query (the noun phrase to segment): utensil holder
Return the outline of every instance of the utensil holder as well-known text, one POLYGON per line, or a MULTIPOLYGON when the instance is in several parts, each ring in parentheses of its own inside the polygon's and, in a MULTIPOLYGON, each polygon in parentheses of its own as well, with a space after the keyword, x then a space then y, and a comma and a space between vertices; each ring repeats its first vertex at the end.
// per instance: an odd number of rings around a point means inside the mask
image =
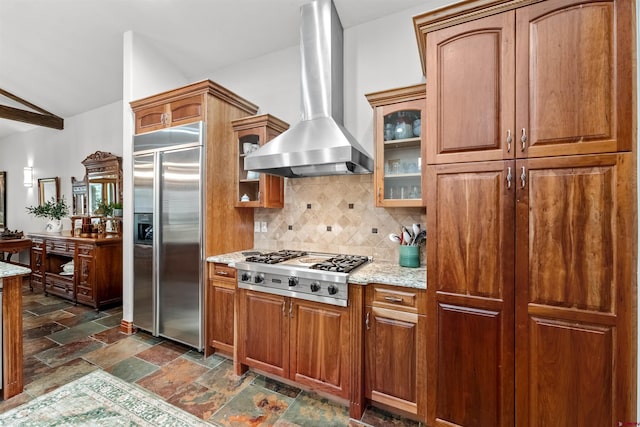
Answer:
POLYGON ((408 267, 415 268, 420 266, 420 259, 419 246, 414 246, 400 245, 399 248, 399 265, 404 267, 408 267))

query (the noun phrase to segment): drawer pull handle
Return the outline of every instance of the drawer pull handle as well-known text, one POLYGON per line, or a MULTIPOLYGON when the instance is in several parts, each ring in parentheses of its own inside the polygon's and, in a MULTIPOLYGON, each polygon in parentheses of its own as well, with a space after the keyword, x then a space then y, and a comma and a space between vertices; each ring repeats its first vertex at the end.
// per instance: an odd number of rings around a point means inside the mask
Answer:
POLYGON ((370 319, 369 321, 370 316, 370 312, 367 312, 366 317, 365 324, 366 322, 366 329, 369 330, 370 330, 370 319))
POLYGON ((386 296, 383 298, 387 301, 395 303, 402 303, 403 301, 403 299, 399 297, 387 296, 386 296))
POLYGON ((227 276, 229 275, 229 273, 225 271, 216 271, 216 275, 227 276))

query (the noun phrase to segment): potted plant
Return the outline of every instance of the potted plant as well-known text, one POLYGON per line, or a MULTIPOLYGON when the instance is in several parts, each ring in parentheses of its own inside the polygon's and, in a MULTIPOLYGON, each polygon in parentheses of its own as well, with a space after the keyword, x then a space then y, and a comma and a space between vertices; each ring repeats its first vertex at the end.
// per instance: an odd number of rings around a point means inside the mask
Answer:
POLYGON ((68 215, 69 206, 67 205, 64 196, 57 200, 53 197, 48 201, 38 206, 30 206, 26 208, 27 212, 37 218, 45 218, 49 220, 46 227, 46 231, 54 233, 60 232, 62 228, 62 224, 61 219, 68 215))
POLYGON ((94 214, 99 215, 103 215, 107 217, 112 215, 113 211, 113 207, 111 203, 106 203, 103 201, 99 201, 97 205, 97 207, 94 212, 94 214))

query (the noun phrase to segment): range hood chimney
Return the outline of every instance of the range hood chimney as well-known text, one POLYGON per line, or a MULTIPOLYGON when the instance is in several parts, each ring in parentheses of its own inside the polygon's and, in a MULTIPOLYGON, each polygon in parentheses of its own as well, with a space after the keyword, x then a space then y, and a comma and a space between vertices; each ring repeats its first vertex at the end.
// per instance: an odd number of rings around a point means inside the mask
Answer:
POLYGON ((338 15, 332 0, 316 0, 301 6, 300 48, 302 65, 301 80, 301 90, 302 120, 245 158, 245 169, 260 172, 292 178, 331 175, 373 173, 373 161, 352 135, 343 126, 343 31, 338 15))

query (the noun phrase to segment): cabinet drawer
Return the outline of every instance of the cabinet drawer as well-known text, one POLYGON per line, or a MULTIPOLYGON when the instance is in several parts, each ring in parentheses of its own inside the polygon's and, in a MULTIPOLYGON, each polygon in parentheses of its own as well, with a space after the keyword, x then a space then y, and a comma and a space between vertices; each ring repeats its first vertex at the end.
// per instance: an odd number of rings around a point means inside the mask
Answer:
POLYGON ((89 287, 82 286, 78 285, 80 286, 77 286, 76 296, 78 300, 83 302, 92 303, 94 302, 93 289, 89 287))
POLYGON ((72 280, 60 278, 59 276, 47 273, 45 273, 45 285, 46 291, 56 295, 68 298, 74 298, 74 284, 72 280))
POLYGON ((369 287, 367 291, 367 304, 380 307, 415 312, 422 314, 426 314, 426 295, 425 290, 400 287, 387 286, 374 284, 369 287))
POLYGON ((30 237, 32 241, 32 248, 37 249, 42 249, 44 244, 44 241, 41 239, 30 237))
POLYGON ((214 279, 217 281, 223 281, 236 282, 236 269, 229 266, 225 264, 215 263, 211 263, 209 267, 209 279, 214 279))
POLYGON ((79 244, 78 247, 78 255, 93 256, 94 246, 92 245, 83 244, 79 244))
POLYGON ((47 252, 53 252, 73 257, 75 249, 75 243, 73 242, 53 240, 47 240, 47 252))

